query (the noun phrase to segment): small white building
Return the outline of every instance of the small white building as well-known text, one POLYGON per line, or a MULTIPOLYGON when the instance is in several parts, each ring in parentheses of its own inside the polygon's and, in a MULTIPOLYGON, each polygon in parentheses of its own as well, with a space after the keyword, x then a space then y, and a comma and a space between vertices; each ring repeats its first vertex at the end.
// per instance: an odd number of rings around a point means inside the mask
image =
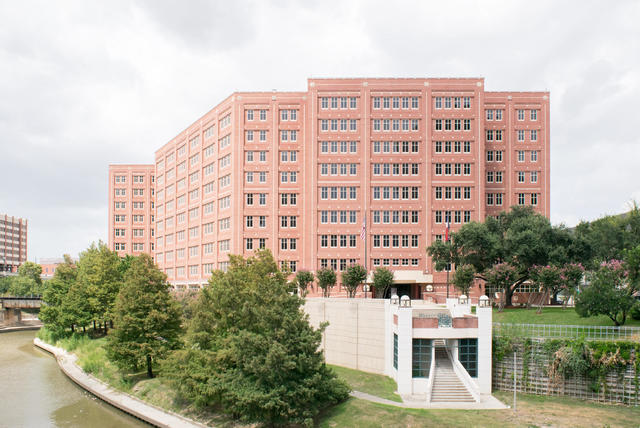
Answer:
POLYGON ((305 307, 313 326, 325 321, 330 322, 323 336, 322 346, 328 363, 389 376, 397 382, 398 392, 405 400, 429 403, 482 403, 491 399, 492 371, 492 310, 486 297, 481 299, 474 312, 466 296, 450 299, 443 305, 428 303, 422 300, 412 301, 406 296, 399 297, 394 295, 391 299, 363 299, 319 298, 307 299, 305 307))

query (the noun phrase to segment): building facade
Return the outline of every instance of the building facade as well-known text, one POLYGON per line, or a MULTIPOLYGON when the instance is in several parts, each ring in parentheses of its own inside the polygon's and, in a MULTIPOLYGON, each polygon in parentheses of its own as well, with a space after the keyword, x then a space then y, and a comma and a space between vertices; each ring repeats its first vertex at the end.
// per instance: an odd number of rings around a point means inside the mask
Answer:
POLYGON ((18 267, 27 260, 27 234, 28 220, 16 217, 5 215, 0 215, 0 272, 17 272, 18 267))
POLYGON ((136 255, 143 253, 154 254, 154 191, 155 165, 109 165, 109 234, 108 241, 110 250, 117 252, 121 257, 127 254, 136 255))
MULTIPOLYGON (((446 272, 435 272, 424 248, 470 221, 479 221, 515 205, 531 205, 539 212, 549 217, 549 92, 485 92, 483 78, 446 79, 361 79, 309 79, 306 92, 234 93, 155 152, 156 197, 155 201, 156 261, 177 288, 201 286, 213 269, 227 269, 229 254, 251 255, 259 247, 269 248, 280 263, 292 270, 330 268, 339 272, 355 262, 372 270, 381 265, 394 271, 399 294, 441 301, 446 297, 446 272)), ((343 293, 339 285, 333 293, 343 293)))

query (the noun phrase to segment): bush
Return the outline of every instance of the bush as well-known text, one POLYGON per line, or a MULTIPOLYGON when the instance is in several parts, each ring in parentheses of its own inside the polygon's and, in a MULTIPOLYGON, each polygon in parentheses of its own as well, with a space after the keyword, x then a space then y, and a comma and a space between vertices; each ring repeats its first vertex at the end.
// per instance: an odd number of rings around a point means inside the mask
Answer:
POLYGON ((632 308, 630 313, 631 317, 635 320, 640 320, 640 301, 638 302, 636 302, 632 308))

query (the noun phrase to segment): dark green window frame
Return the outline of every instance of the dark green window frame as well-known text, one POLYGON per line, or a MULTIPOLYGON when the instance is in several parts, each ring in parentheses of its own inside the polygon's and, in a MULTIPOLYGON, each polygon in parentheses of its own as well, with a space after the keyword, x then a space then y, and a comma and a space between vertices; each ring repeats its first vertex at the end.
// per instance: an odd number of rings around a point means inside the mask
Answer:
POLYGON ((467 371, 471 377, 475 378, 477 377, 478 359, 478 344, 477 338, 469 338, 465 339, 458 339, 458 359, 463 366, 467 371))
POLYGON ((413 339, 412 348, 412 378, 429 378, 433 350, 432 345, 432 339, 413 339))
POLYGON ((397 371, 398 367, 398 338, 397 334, 394 333, 393 340, 393 366, 397 371))

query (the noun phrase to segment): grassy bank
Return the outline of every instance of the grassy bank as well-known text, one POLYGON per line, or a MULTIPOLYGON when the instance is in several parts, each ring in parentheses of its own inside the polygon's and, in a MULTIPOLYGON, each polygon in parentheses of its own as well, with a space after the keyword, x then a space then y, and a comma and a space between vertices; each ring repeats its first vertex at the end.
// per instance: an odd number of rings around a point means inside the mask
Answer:
MULTIPOLYGON (((560 307, 545 307, 540 315, 536 313, 537 308, 525 309, 512 309, 514 308, 504 309, 501 313, 494 309, 493 314, 493 322, 511 323, 540 324, 586 325, 593 326, 614 326, 613 322, 606 316, 599 316, 584 318, 579 317, 574 308, 570 307, 563 309, 560 307)), ((640 320, 634 320, 629 316, 624 326, 627 327, 640 327, 640 320)))
POLYGON ((402 402, 401 397, 395 393, 397 386, 396 382, 392 379, 386 376, 373 374, 333 365, 329 365, 339 377, 346 381, 349 386, 354 390, 366 393, 397 402, 402 402))
POLYGON ((67 338, 57 340, 53 340, 49 332, 44 328, 38 332, 37 337, 46 342, 74 353, 78 357, 77 364, 86 372, 91 374, 116 389, 134 396, 152 405, 180 414, 211 426, 234 427, 240 427, 245 425, 235 423, 224 415, 203 411, 188 403, 179 400, 175 392, 159 376, 148 380, 145 369, 139 372, 132 372, 122 371, 108 360, 105 348, 106 338, 92 339, 85 335, 76 334, 67 338))

